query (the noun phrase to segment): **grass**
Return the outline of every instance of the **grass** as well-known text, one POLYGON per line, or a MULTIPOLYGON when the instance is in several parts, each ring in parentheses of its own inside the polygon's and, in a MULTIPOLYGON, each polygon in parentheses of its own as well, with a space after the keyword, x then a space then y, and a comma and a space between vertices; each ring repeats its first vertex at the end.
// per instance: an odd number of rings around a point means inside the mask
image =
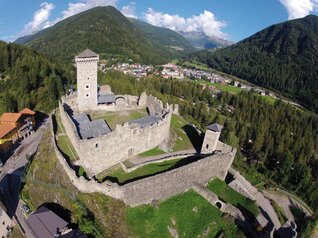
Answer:
POLYGON ((259 210, 255 202, 245 197, 228 186, 225 182, 220 180, 221 179, 213 179, 208 185, 208 189, 217 194, 220 199, 233 205, 238 208, 242 207, 247 210, 251 213, 256 217, 259 213, 259 210))
POLYGON ((237 94, 241 92, 242 90, 241 88, 230 85, 217 83, 212 83, 207 81, 201 80, 197 81, 200 83, 203 83, 209 86, 213 86, 220 90, 228 92, 233 94, 237 94))
POLYGON ((97 193, 86 194, 79 191, 73 186, 63 168, 57 160, 51 140, 51 134, 48 130, 43 137, 37 153, 30 165, 25 178, 25 184, 22 188, 22 192, 27 200, 30 207, 35 209, 44 204, 59 204, 64 208, 64 212, 66 216, 65 220, 77 224, 83 215, 92 229, 97 230, 94 237, 128 237, 129 235, 126 220, 126 207, 123 202, 101 194, 97 193))
POLYGON ((207 237, 217 237, 223 230, 227 238, 236 237, 245 237, 239 235, 240 232, 235 225, 224 218, 219 210, 210 204, 203 198, 199 195, 191 190, 183 194, 178 195, 167 200, 159 204, 157 208, 150 205, 145 205, 134 208, 129 208, 127 211, 127 219, 129 228, 136 237, 148 237, 157 238, 171 237, 168 227, 175 229, 178 233, 180 237, 207 237))
POLYGON ((67 158, 71 160, 69 161, 74 161, 79 159, 77 153, 67 135, 64 127, 61 121, 60 114, 58 113, 57 112, 54 118, 53 116, 53 120, 55 120, 56 128, 57 142, 57 144, 59 148, 65 157, 69 157, 67 158))
POLYGON ((131 110, 116 112, 96 113, 91 114, 91 116, 92 120, 101 119, 105 120, 112 130, 115 130, 116 126, 116 124, 122 124, 131 120, 138 119, 144 117, 148 115, 146 110, 142 109, 144 110, 139 109, 141 110, 131 110))
POLYGON ((274 209, 276 214, 277 214, 279 220, 281 225, 284 225, 288 219, 287 218, 285 213, 281 207, 273 200, 271 199, 270 201, 272 206, 273 206, 274 209))
POLYGON ((264 99, 264 102, 265 100, 268 104, 273 105, 275 104, 276 100, 276 99, 268 95, 263 96, 257 93, 254 95, 256 95, 264 99))
POLYGON ((23 238, 24 236, 21 232, 18 226, 19 225, 17 225, 13 227, 13 231, 10 237, 13 238, 23 238))
POLYGON ((138 156, 145 157, 160 155, 165 154, 166 152, 157 147, 156 147, 152 149, 147 151, 140 154, 138 154, 138 156))
POLYGON ((76 151, 72 145, 67 135, 59 135, 57 139, 57 144, 59 148, 63 153, 65 157, 65 155, 72 161, 78 160, 78 156, 76 151))
POLYGON ((191 159, 174 159, 172 160, 166 161, 159 163, 155 163, 146 165, 133 171, 128 173, 124 171, 121 167, 116 169, 112 171, 109 171, 107 175, 103 172, 95 177, 100 180, 98 181, 106 180, 110 180, 120 184, 122 184, 135 180, 153 175, 162 172, 166 171, 174 167, 179 164, 185 164, 181 162, 187 162, 191 159))
POLYGON ((191 126, 189 124, 186 120, 181 117, 174 114, 173 113, 171 120, 171 124, 172 132, 176 134, 178 137, 176 141, 175 140, 175 144, 172 148, 172 151, 177 151, 193 149, 197 149, 201 146, 202 142, 202 139, 196 130, 191 126))

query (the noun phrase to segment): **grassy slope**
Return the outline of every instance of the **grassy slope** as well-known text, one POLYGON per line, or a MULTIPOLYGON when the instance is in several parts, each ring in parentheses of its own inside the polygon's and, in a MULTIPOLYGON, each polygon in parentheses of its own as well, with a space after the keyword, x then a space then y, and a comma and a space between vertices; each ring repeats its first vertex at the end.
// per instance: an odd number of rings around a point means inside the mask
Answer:
POLYGON ((166 162, 157 163, 146 165, 133 171, 129 173, 126 173, 122 168, 118 168, 113 171, 112 171, 107 174, 103 172, 96 177, 100 179, 101 181, 105 176, 107 180, 108 179, 113 180, 121 184, 127 182, 127 181, 139 178, 148 176, 162 172, 168 170, 172 167, 176 165, 178 162, 182 160, 183 159, 173 159, 175 160, 164 161, 166 162))
POLYGON ((71 183, 59 162, 57 161, 51 140, 50 134, 48 131, 44 136, 44 137, 37 153, 29 168, 26 178, 26 184, 22 191, 22 196, 33 210, 45 203, 55 203, 59 204, 71 212, 71 218, 72 222, 77 222, 78 218, 77 214, 80 212, 85 213, 92 213, 94 216, 97 224, 95 229, 99 229, 100 237, 129 237, 128 234, 126 220, 126 207, 122 202, 103 195, 98 193, 88 194, 80 193, 71 183))
POLYGON ((142 153, 137 156, 145 157, 154 156, 158 155, 165 154, 165 152, 159 148, 157 147, 156 147, 152 149, 142 153))
MULTIPOLYGON (((179 116, 173 114, 172 117, 171 122, 172 132, 177 134, 178 138, 175 143, 175 144, 172 149, 172 151, 178 151, 183 150, 194 149, 194 146, 189 138, 185 130, 185 126, 189 125, 189 124, 186 120, 179 116)), ((199 136, 193 133, 189 136, 192 137, 194 141, 198 144, 202 143, 202 139, 198 137, 199 136)))
POLYGON ((57 139, 57 143, 59 148, 65 156, 66 156, 72 161, 78 160, 78 156, 77 153, 68 137, 66 134, 65 128, 61 122, 60 115, 59 113, 56 113, 56 115, 54 119, 57 125, 57 133, 56 131, 57 139))
POLYGON ((220 199, 225 200, 223 201, 228 202, 237 207, 238 206, 242 206, 255 215, 258 215, 259 211, 259 210, 255 203, 251 200, 245 197, 231 188, 227 186, 225 182, 218 179, 213 179, 208 185, 208 189, 218 195, 220 199))
POLYGON ((147 116, 147 114, 146 110, 134 110, 132 111, 112 112, 108 112, 101 114, 92 114, 91 116, 92 120, 100 119, 104 119, 108 124, 113 131, 116 127, 116 124, 122 124, 131 120, 138 119, 147 116))
POLYGON ((168 200, 161 203, 158 208, 155 208, 150 205, 139 206, 139 207, 128 209, 128 218, 127 218, 130 229, 139 237, 171 237, 168 230, 168 226, 177 230, 179 234, 179 237, 197 237, 203 234, 203 233, 209 226, 209 231, 207 237, 215 237, 223 230, 225 231, 226 237, 240 237, 234 224, 227 221, 226 219, 222 218, 222 213, 216 208, 211 205, 199 195, 192 191, 189 191, 184 194, 176 196, 168 200))

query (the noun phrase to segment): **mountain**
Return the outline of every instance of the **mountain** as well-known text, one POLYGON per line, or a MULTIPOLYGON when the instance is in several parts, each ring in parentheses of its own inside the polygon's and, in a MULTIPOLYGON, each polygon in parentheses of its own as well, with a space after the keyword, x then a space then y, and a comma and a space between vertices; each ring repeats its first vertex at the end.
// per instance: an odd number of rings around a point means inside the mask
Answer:
POLYGON ((141 31, 147 39, 160 45, 166 46, 166 47, 180 52, 181 53, 188 53, 196 50, 195 48, 185 37, 178 33, 174 31, 167 28, 160 27, 154 26, 150 24, 140 20, 133 18, 129 18, 129 19, 139 31, 141 31))
POLYGON ((229 41, 225 39, 215 36, 208 36, 201 32, 181 32, 181 33, 192 45, 198 49, 206 49, 223 48, 234 44, 234 42, 229 41))
POLYGON ((284 95, 300 102, 312 110, 318 113, 318 16, 310 15, 304 18, 288 21, 279 24, 273 25, 232 46, 212 52, 207 50, 196 53, 190 54, 189 59, 196 60, 207 64, 211 67, 224 72, 240 77, 258 85, 272 89, 282 93, 284 95))
POLYGON ((35 108, 37 110, 49 111, 56 107, 58 100, 63 93, 63 87, 72 83, 71 79, 75 78, 73 70, 69 67, 63 66, 52 61, 45 56, 38 53, 31 49, 19 45, 0 42, 0 114, 4 111, 17 111, 22 109, 25 107, 35 108))
POLYGON ((17 39, 16 43, 19 43, 35 49, 39 52, 64 62, 71 62, 75 55, 87 48, 99 53, 102 58, 109 56, 113 56, 120 57, 124 60, 132 59, 136 62, 158 64, 163 63, 181 54, 190 52, 193 48, 182 36, 169 30, 164 29, 160 29, 137 20, 132 22, 125 17, 122 13, 112 6, 105 7, 97 7, 73 16, 59 22, 53 26, 39 32, 32 36, 28 36, 17 39), (154 33, 159 36, 162 31, 162 36, 157 39, 150 33, 154 33))

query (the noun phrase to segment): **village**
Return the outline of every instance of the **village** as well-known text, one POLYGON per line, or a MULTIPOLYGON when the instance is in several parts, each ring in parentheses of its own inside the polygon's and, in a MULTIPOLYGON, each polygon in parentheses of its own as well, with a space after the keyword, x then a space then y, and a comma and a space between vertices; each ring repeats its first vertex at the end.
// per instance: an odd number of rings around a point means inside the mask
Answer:
POLYGON ((237 79, 233 79, 227 76, 198 69, 194 67, 190 68, 171 63, 166 63, 168 64, 154 66, 152 65, 142 65, 138 63, 132 63, 132 61, 127 61, 129 62, 113 64, 108 68, 104 62, 99 65, 99 69, 104 72, 108 70, 116 70, 132 76, 138 80, 151 74, 160 76, 166 79, 189 80, 197 81, 201 85, 203 89, 207 88, 211 93, 213 97, 219 94, 223 91, 236 92, 243 90, 250 92, 253 92, 262 96, 270 97, 274 100, 278 98, 274 93, 251 84, 242 81, 237 79), (223 86, 229 86, 229 88, 223 86))

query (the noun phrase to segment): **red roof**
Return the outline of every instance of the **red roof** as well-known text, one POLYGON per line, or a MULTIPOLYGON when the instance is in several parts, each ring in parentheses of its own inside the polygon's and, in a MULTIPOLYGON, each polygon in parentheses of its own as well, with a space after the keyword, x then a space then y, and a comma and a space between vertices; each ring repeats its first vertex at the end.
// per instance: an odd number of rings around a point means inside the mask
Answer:
POLYGON ((11 124, 0 124, 0 139, 2 138, 14 129, 16 128, 16 126, 11 124))
POLYGON ((37 114, 35 112, 28 108, 25 108, 19 112, 22 114, 33 115, 37 114))
POLYGON ((20 118, 22 114, 20 113, 3 113, 1 117, 0 118, 0 122, 10 122, 8 123, 14 122, 14 123, 18 121, 20 118))

